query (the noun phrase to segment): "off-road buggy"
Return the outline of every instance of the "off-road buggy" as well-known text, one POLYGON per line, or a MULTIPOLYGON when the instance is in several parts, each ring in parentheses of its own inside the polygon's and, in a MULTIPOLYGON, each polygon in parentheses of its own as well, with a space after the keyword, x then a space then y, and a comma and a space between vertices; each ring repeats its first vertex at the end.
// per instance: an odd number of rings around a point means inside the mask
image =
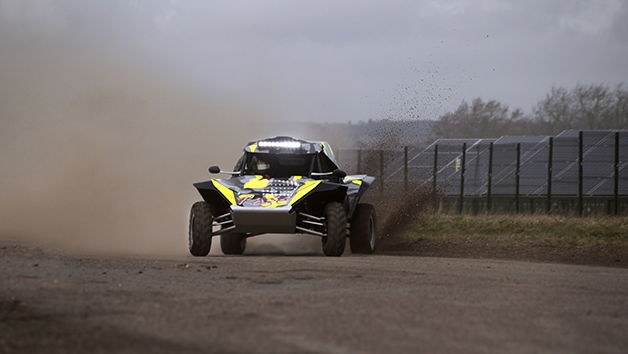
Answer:
POLYGON ((209 253, 213 236, 219 236, 223 254, 243 254, 247 238, 265 233, 308 234, 321 237, 323 251, 326 256, 340 256, 345 252, 346 237, 350 238, 351 253, 369 254, 374 252, 376 240, 376 214, 372 205, 358 202, 375 178, 367 175, 348 175, 340 170, 331 148, 327 142, 301 140, 290 137, 275 137, 267 139, 249 142, 232 172, 225 172, 215 165, 209 168, 210 173, 230 174, 231 178, 223 179, 217 178, 194 184, 204 200, 192 205, 189 227, 189 249, 193 256, 205 256, 209 253))

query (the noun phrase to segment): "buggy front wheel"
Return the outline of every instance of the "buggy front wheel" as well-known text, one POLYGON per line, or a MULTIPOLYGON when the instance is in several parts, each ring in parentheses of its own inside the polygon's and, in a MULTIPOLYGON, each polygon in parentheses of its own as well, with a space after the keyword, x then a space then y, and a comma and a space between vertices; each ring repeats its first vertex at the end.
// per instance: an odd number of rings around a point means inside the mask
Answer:
POLYGON ((347 228, 346 227, 347 219, 345 210, 342 204, 338 202, 332 202, 325 205, 326 228, 326 234, 328 235, 322 238, 323 251, 326 256, 340 256, 344 253, 346 241, 347 228))
POLYGON ((203 201, 200 201, 193 204, 190 214, 189 229, 189 249, 191 254, 195 256, 206 256, 209 252, 211 247, 212 231, 213 218, 210 205, 203 201))

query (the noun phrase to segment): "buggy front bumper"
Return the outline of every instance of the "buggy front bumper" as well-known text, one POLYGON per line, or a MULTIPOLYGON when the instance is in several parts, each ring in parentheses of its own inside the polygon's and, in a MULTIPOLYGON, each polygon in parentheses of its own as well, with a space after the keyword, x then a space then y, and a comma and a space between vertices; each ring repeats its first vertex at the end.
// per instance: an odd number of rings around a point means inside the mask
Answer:
POLYGON ((251 207, 232 205, 231 210, 235 231, 239 233, 255 234, 270 233, 295 233, 296 229, 296 221, 297 217, 295 212, 291 212, 291 206, 270 208, 251 207))

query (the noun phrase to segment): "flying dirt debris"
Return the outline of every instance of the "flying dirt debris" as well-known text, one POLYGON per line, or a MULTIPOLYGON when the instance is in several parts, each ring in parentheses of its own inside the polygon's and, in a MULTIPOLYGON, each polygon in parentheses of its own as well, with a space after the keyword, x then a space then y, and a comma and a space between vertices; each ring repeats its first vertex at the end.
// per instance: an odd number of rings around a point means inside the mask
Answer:
POLYGON ((323 253, 328 256, 340 256, 344 253, 347 235, 350 240, 351 251, 355 254, 372 254, 376 246, 376 214, 373 205, 359 202, 361 198, 375 178, 367 175, 348 175, 340 169, 330 146, 327 142, 301 140, 290 137, 279 136, 248 143, 233 172, 225 172, 215 165, 209 168, 210 173, 222 173, 232 175, 229 179, 214 179, 193 184, 204 199, 191 206, 189 229, 189 249, 193 256, 205 256, 209 253, 213 236, 219 236, 223 254, 243 254, 247 238, 267 233, 293 234, 298 233, 321 236, 323 253))

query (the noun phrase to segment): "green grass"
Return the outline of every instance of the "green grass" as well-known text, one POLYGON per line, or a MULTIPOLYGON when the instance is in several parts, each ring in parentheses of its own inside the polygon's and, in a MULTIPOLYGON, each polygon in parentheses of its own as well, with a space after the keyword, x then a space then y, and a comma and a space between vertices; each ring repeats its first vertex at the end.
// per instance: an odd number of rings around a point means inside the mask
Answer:
POLYGON ((407 230, 404 237, 410 241, 421 239, 434 242, 531 242, 551 244, 559 246, 588 247, 604 244, 621 244, 628 245, 628 218, 622 217, 607 217, 583 218, 556 216, 523 216, 501 215, 479 216, 459 216, 434 215, 422 217, 407 230))

